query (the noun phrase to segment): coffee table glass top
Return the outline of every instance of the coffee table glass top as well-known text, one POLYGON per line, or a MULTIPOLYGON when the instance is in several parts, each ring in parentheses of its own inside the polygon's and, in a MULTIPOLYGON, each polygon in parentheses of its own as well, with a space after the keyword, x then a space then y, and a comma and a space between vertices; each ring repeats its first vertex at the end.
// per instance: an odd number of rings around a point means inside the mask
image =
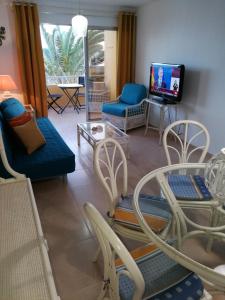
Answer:
POLYGON ((129 137, 125 133, 113 125, 109 122, 104 122, 98 121, 100 122, 90 122, 80 123, 78 124, 80 128, 82 128, 86 133, 88 135, 96 142, 110 137, 116 139, 120 138, 124 138, 129 137))

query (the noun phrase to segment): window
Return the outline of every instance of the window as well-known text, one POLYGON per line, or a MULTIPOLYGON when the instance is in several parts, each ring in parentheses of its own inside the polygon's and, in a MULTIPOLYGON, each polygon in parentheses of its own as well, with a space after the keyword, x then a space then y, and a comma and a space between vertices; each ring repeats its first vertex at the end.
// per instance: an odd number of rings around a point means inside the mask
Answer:
MULTIPOLYGON (((83 39, 74 36, 71 26, 66 26, 46 24, 41 24, 41 36, 44 59, 46 76, 47 84, 71 83, 78 82, 78 77, 84 75, 84 58, 83 39)), ((88 44, 90 65, 95 66, 104 65, 104 30, 89 30, 88 35, 88 44)))

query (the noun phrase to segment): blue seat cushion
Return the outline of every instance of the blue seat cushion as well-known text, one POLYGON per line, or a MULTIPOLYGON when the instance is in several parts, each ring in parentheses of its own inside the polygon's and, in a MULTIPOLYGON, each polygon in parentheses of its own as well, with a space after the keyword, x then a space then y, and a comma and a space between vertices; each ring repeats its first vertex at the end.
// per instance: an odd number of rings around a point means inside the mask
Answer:
POLYGON ((198 175, 179 175, 175 174, 177 175, 168 175, 168 182, 176 198, 180 200, 188 200, 207 201, 212 199, 212 195, 211 194, 207 188, 204 181, 204 178, 198 175))
POLYGON ((55 100, 56 98, 56 100, 62 97, 64 95, 60 94, 55 94, 57 93, 48 95, 48 98, 53 98, 55 100))
MULTIPOLYGON (((166 300, 170 299, 179 300, 186 300, 190 299, 195 300, 199 300, 203 294, 203 286, 201 281, 197 275, 173 261, 161 251, 158 249, 136 260, 136 262, 143 276, 145 283, 145 290, 143 299, 148 300, 166 300)), ((121 274, 119 281, 119 291, 121 300, 132 300, 133 295, 135 288, 133 281, 128 276, 121 274)), ((123 270, 124 266, 117 268, 117 271, 123 270)))
POLYGON ((2 102, 0 106, 0 110, 1 110, 3 115, 6 120, 11 120, 11 119, 22 115, 26 110, 22 103, 18 100, 14 98, 10 98, 2 102))
POLYGON ((142 99, 146 98, 147 94, 146 93, 146 89, 144 85, 131 83, 128 83, 124 85, 121 96, 120 97, 120 102, 127 103, 125 104, 134 105, 140 103, 142 99))
POLYGON ((125 117, 125 112, 127 107, 131 105, 125 103, 119 102, 117 103, 103 103, 102 110, 102 112, 113 115, 121 117, 125 117))
MULTIPOLYGON (((161 198, 162 197, 140 194, 139 201, 140 208, 148 225, 152 228, 154 232, 159 233, 163 231, 168 224, 172 218, 172 214, 169 206, 165 199, 161 198)), ((116 207, 114 217, 114 221, 124 226, 134 230, 142 231, 142 230, 136 217, 132 205, 133 197, 134 196, 130 195, 122 198, 119 202, 116 207)))
POLYGON ((14 169, 19 172, 24 174, 28 177, 32 179, 37 179, 44 178, 61 175, 75 171, 75 156, 74 154, 65 143, 59 134, 51 123, 47 118, 38 118, 37 123, 46 140, 46 144, 42 146, 34 152, 32 154, 28 155, 23 147, 18 145, 17 149, 14 153, 14 169))

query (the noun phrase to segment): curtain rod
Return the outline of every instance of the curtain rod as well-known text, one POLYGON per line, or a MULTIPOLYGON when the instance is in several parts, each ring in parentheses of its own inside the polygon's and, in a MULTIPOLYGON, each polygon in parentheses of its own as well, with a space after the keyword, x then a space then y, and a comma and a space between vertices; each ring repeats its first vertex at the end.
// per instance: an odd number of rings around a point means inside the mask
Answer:
POLYGON ((24 2, 17 1, 16 2, 12 2, 11 5, 12 7, 13 5, 22 6, 22 5, 25 6, 34 6, 38 4, 34 3, 24 2))

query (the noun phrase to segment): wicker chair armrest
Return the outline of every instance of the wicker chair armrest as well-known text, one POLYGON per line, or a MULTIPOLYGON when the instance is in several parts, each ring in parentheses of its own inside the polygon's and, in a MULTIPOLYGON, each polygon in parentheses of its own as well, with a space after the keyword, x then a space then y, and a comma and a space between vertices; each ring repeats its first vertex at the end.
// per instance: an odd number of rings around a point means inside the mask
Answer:
POLYGON ((126 114, 125 112, 126 117, 142 114, 145 114, 146 104, 145 100, 143 99, 140 103, 133 105, 128 106, 126 109, 126 114))

